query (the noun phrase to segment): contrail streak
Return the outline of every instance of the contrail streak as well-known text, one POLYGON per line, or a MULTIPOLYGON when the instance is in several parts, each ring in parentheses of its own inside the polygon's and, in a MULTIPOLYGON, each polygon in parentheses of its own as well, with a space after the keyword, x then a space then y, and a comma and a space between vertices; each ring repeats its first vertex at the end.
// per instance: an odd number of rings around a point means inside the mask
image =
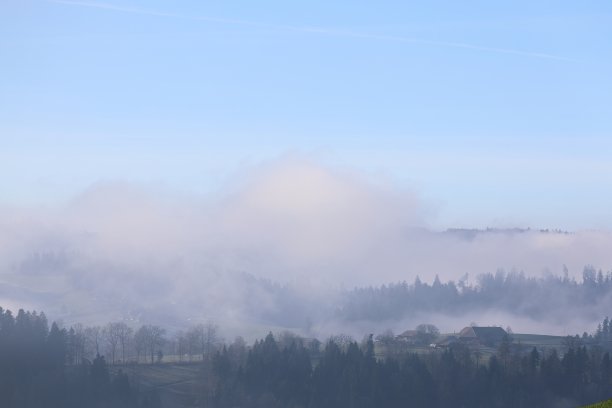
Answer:
POLYGON ((173 18, 197 21, 275 29, 340 37, 368 39, 394 42, 418 44, 440 47, 468 49, 486 52, 508 54, 527 57, 572 62, 576 62, 576 60, 552 54, 497 47, 491 47, 459 42, 435 41, 417 38, 356 32, 331 29, 323 27, 315 27, 269 24, 246 20, 198 16, 192 16, 181 14, 163 12, 152 10, 119 6, 107 3, 72 0, 46 0, 52 3, 75 6, 103 9, 121 12, 160 17, 173 18))

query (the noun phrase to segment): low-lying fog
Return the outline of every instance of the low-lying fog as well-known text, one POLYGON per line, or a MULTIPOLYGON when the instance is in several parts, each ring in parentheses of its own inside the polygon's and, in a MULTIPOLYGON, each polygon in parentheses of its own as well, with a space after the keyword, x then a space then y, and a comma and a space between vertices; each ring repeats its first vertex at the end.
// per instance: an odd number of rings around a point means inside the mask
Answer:
POLYGON ((239 332, 244 335, 285 327, 310 335, 377 332, 389 328, 400 331, 428 321, 446 331, 458 330, 469 324, 511 326, 515 332, 572 333, 592 330, 610 308, 609 296, 581 312, 581 304, 566 304, 572 311, 567 319, 545 319, 498 308, 493 300, 490 305, 458 315, 414 312, 388 320, 344 319, 339 312, 347 295, 354 287, 374 286, 405 281, 412 285, 416 277, 431 284, 437 274, 441 281, 477 285, 479 275, 499 270, 523 271, 527 278, 567 274, 582 283, 583 267, 591 265, 606 272, 612 265, 612 234, 600 231, 563 232, 531 230, 439 231, 429 227, 434 211, 415 194, 389 181, 372 179, 346 169, 331 168, 303 158, 286 158, 248 169, 219 193, 204 197, 174 192, 159 186, 113 182, 97 183, 61 208, 23 208, 5 207, 0 209, 0 305, 6 308, 35 308, 65 322, 102 323, 119 318, 135 322, 157 322, 176 329, 194 322, 214 320, 230 335, 239 332))

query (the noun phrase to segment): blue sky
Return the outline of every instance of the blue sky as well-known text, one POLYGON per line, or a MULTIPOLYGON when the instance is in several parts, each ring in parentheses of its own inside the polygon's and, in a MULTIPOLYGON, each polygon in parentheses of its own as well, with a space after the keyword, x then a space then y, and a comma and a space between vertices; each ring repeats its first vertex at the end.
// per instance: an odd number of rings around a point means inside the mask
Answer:
POLYGON ((63 202, 99 180, 123 180, 159 184, 201 194, 216 190, 239 169, 292 152, 309 155, 331 165, 353 167, 367 174, 382 175, 416 191, 436 209, 436 226, 527 226, 575 229, 612 227, 612 3, 604 1, 477 2, 437 1, 420 2, 270 1, 61 1, 7 0, 0 7, 0 203, 11 205, 45 205, 63 202))

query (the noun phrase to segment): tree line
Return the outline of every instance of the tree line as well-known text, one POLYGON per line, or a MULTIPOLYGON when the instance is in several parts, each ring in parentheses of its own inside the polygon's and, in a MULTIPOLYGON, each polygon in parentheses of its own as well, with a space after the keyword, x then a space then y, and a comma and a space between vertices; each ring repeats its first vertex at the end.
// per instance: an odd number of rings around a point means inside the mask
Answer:
POLYGON ((213 323, 197 325, 170 338, 165 329, 156 325, 144 324, 135 330, 124 322, 111 322, 103 326, 85 326, 78 323, 66 329, 53 322, 50 328, 45 314, 20 309, 15 317, 11 311, 0 308, 0 406, 9 408, 16 407, 159 407, 160 401, 155 392, 138 392, 122 369, 110 369, 112 365, 124 366, 139 363, 161 363, 164 358, 164 352, 178 354, 178 361, 202 361, 216 351, 221 340, 218 335, 218 327, 213 323))
POLYGON ((485 309, 493 309, 521 316, 529 316, 535 319, 564 321, 569 317, 586 318, 598 318, 603 308, 612 306, 612 271, 605 272, 588 266, 583 269, 581 281, 570 277, 566 268, 561 276, 549 274, 539 278, 526 276, 523 272, 499 270, 495 273, 480 274, 474 282, 470 282, 467 274, 460 280, 443 282, 436 276, 432 283, 423 282, 418 276, 412 284, 405 281, 376 287, 356 288, 345 293, 343 298, 335 312, 338 318, 349 321, 375 321, 405 318, 409 316, 430 312, 451 315, 458 315, 485 309), (568 308, 568 303, 574 307, 568 308))
POLYGON ((171 354, 179 362, 185 361, 190 362, 202 360, 208 355, 216 351, 221 341, 218 332, 218 326, 214 323, 199 324, 169 336, 166 329, 160 326, 148 324, 142 325, 135 329, 122 321, 109 323, 105 325, 85 326, 78 323, 66 330, 66 342, 67 364, 72 365, 78 364, 85 358, 91 360, 97 355, 105 355, 108 364, 158 363, 162 361, 167 354, 171 354))
POLYGON ((111 375, 108 369, 105 358, 98 353, 91 361, 83 358, 76 365, 74 360, 78 356, 72 353, 71 342, 75 340, 75 331, 61 328, 54 322, 49 329, 47 318, 44 313, 28 312, 20 309, 16 316, 0 307, 0 406, 9 408, 120 407, 151 407, 149 396, 140 396, 130 385, 128 377, 121 371, 111 375))
POLYGON ((256 342, 240 360, 233 349, 225 347, 216 353, 212 361, 210 374, 202 385, 204 406, 222 408, 243 406, 267 408, 282 407, 302 408, 431 407, 530 407, 577 406, 612 397, 612 367, 609 353, 596 346, 587 347, 579 342, 571 343, 563 355, 554 350, 545 353, 535 348, 525 349, 507 339, 499 347, 496 353, 486 358, 479 352, 459 343, 440 351, 434 351, 424 354, 407 353, 376 356, 374 338, 369 335, 361 344, 351 341, 340 345, 331 338, 321 351, 314 351, 301 340, 286 344, 279 342, 271 333, 264 339, 256 342))
MULTIPOLYGON (((382 407, 529 407, 576 406, 612 397, 611 324, 607 316, 594 333, 566 337, 563 350, 529 348, 505 338, 491 355, 459 342, 418 354, 407 348, 391 347, 393 336, 389 333, 367 336, 359 343, 346 335, 331 336, 324 345, 317 340, 304 338, 287 331, 275 335, 271 334, 249 346, 240 336, 228 345, 222 341, 214 324, 198 325, 170 337, 160 326, 142 325, 136 331, 117 322, 98 327, 71 326, 68 330, 54 323, 49 327, 45 314, 20 310, 15 317, 9 310, 0 309, 0 407, 161 407, 159 395, 139 391, 121 369, 122 365, 109 369, 114 357, 116 364, 126 364, 132 354, 143 353, 141 363, 156 363, 165 361, 160 346, 179 355, 175 362, 198 364, 200 368, 194 400, 199 406, 220 408, 241 407, 339 408, 382 407)), ((439 332, 433 325, 420 325, 416 330, 423 338, 419 340, 425 345, 439 332)))

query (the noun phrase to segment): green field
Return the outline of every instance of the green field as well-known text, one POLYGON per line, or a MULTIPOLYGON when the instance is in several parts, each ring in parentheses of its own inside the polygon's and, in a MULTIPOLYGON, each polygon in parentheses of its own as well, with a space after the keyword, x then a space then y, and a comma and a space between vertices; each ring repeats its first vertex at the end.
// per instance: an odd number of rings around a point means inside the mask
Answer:
POLYGON ((557 348, 558 350, 564 348, 563 341, 565 337, 561 336, 557 336, 536 334, 513 334, 512 336, 515 343, 520 343, 526 346, 541 348, 557 348))
POLYGON ((584 408, 612 408, 612 400, 607 400, 609 401, 605 401, 590 405, 583 407, 584 408))
POLYGON ((164 408, 173 408, 192 407, 197 406, 197 396, 201 394, 201 388, 204 381, 204 375, 201 364, 179 364, 165 363, 163 364, 144 364, 121 366, 111 366, 111 371, 116 372, 120 369, 128 375, 131 383, 144 393, 155 392, 159 394, 164 408))

